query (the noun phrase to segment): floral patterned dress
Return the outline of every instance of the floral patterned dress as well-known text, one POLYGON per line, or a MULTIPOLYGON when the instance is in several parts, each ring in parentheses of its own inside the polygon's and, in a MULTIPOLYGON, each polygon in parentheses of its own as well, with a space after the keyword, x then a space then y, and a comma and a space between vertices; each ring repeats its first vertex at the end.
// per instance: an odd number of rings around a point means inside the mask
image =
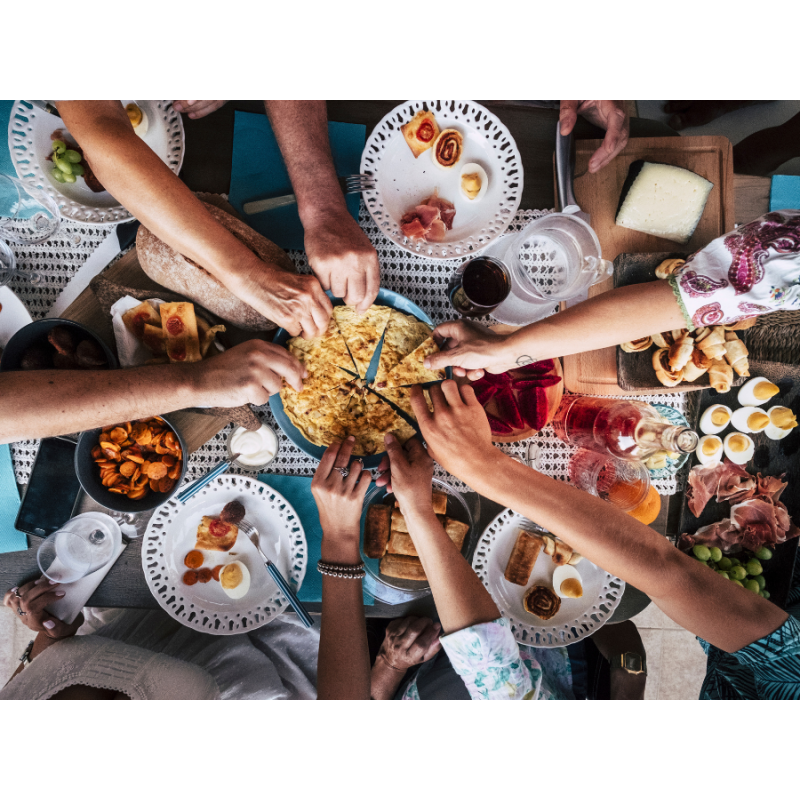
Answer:
MULTIPOLYGON (((461 677, 472 699, 538 700, 575 699, 572 690, 572 674, 566 648, 541 649, 522 646, 517 643, 506 619, 500 618, 492 622, 478 624, 442 637, 440 641, 456 673, 461 677)), ((420 700, 415 677, 403 691, 402 700, 420 700)))
POLYGON ((683 266, 669 279, 686 321, 689 330, 706 326, 731 324, 740 320, 774 311, 800 309, 800 210, 782 210, 768 213, 754 221, 718 238, 688 258, 683 266))

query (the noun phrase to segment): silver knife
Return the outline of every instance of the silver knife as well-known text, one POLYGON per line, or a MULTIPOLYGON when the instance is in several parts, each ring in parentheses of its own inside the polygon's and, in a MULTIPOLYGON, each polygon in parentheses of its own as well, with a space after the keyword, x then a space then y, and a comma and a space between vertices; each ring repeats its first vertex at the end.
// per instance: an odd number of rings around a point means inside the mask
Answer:
POLYGON ((286 206, 297 204, 297 197, 293 194, 280 196, 253 201, 244 203, 242 207, 245 214, 250 215, 286 206))

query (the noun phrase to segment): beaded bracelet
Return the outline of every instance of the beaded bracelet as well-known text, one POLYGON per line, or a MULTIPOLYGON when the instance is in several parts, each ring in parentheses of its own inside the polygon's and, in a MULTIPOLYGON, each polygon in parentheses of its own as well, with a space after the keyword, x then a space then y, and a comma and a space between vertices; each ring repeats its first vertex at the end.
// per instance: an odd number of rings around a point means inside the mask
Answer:
POLYGON ((332 577, 350 579, 362 579, 365 575, 364 565, 362 561, 355 565, 343 565, 324 562, 320 560, 317 564, 317 569, 320 574, 332 577))

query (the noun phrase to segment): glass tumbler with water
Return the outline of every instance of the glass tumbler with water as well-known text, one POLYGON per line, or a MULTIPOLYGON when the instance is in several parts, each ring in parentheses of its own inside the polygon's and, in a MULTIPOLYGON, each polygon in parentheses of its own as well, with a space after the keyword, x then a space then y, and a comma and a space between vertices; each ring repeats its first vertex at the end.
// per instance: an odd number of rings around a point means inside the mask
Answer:
POLYGON ((6 175, 0 175, 0 237, 19 244, 32 244, 44 241, 58 230, 61 220, 61 215, 56 201, 43 190, 6 175))
POLYGON ((97 512, 88 512, 73 518, 60 529, 49 536, 41 545, 37 554, 38 565, 43 575, 53 581, 61 584, 74 582, 96 571, 106 565, 111 559, 121 538, 121 532, 118 525, 110 516, 97 512))

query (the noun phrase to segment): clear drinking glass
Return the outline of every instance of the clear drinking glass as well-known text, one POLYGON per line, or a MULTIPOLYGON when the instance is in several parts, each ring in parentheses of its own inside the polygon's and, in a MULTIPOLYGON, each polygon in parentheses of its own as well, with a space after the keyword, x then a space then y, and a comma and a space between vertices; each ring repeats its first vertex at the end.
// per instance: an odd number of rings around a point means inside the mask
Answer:
POLYGON ((32 244, 44 241, 55 233, 60 226, 61 216, 56 201, 45 192, 16 178, 0 174, 0 236, 10 241, 22 244, 32 244))
POLYGON ((591 450, 579 449, 573 456, 569 465, 570 480, 575 486, 608 502, 624 511, 629 511, 637 507, 647 496, 650 486, 650 477, 647 468, 640 462, 623 461, 591 450))
POLYGON ((12 278, 19 276, 31 284, 37 284, 41 281, 41 277, 40 273, 33 271, 23 271, 16 268, 16 261, 14 253, 2 239, 0 239, 0 287, 4 286, 10 282, 12 278))
POLYGON ((111 560, 122 534, 117 523, 110 516, 97 512, 88 512, 73 518, 60 529, 49 536, 41 545, 37 553, 37 559, 40 570, 45 577, 57 583, 71 583, 96 571, 104 566, 111 560))

